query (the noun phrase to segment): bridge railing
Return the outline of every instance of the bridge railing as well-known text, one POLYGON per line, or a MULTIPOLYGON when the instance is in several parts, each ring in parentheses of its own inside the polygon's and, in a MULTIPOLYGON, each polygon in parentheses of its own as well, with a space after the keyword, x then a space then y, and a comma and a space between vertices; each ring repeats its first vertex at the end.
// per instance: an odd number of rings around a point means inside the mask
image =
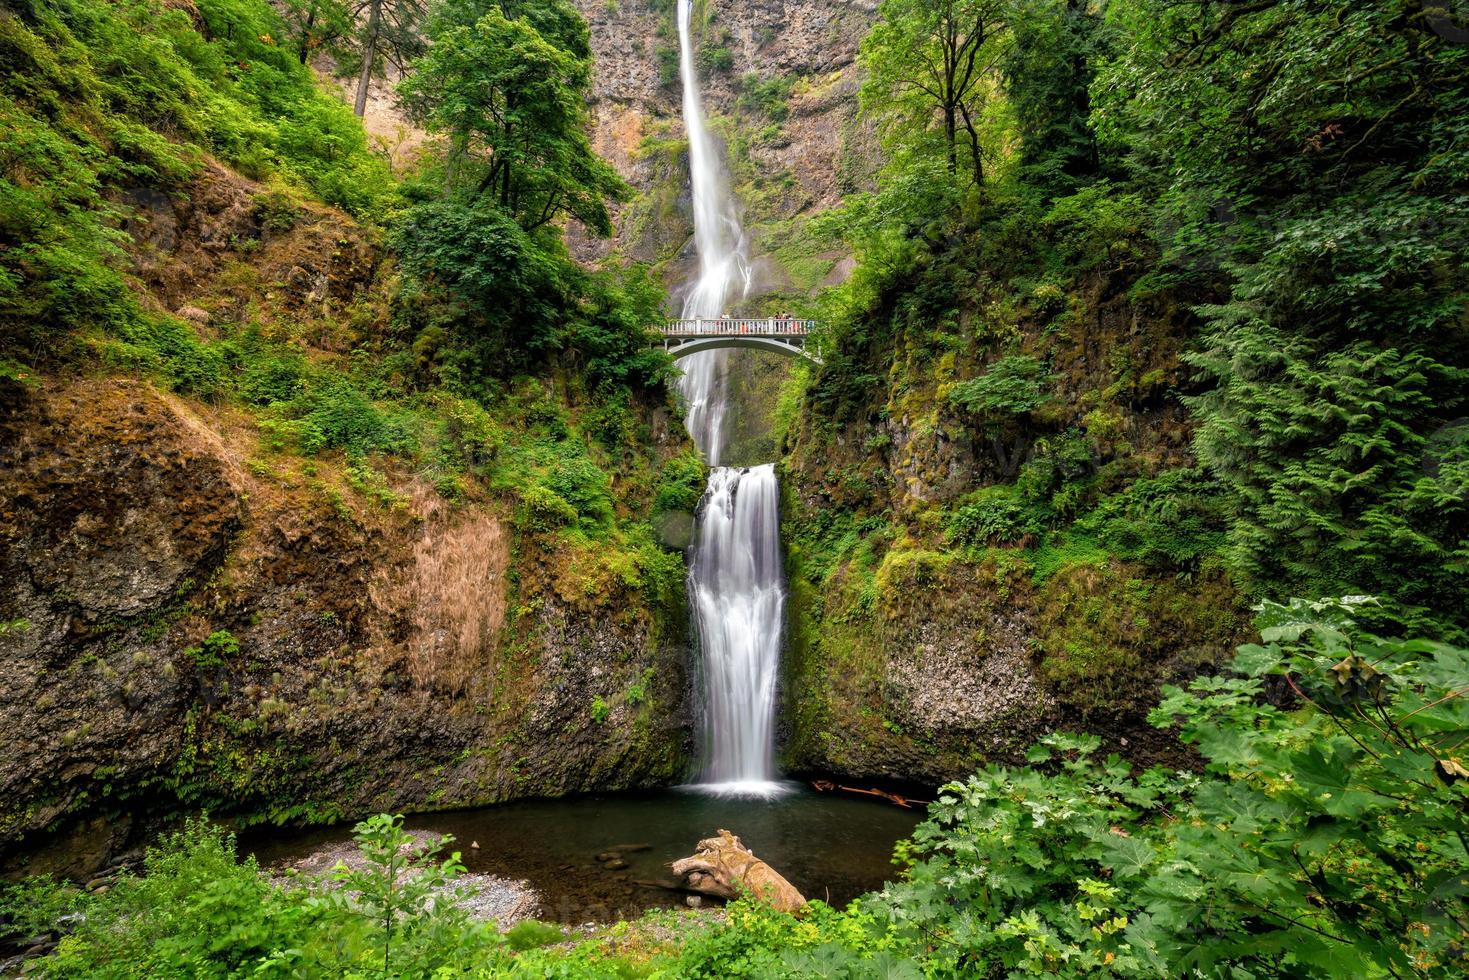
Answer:
POLYGON ((677 319, 668 321, 661 330, 662 335, 671 337, 755 335, 760 336, 804 336, 815 330, 817 322, 813 320, 786 318, 740 318, 723 317, 717 318, 677 319))

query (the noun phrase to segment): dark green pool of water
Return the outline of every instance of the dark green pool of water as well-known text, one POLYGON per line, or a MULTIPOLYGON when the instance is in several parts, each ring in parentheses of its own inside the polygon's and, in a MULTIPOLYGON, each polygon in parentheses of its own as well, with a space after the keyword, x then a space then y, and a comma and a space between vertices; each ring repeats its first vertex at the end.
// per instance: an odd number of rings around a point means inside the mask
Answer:
MULTIPOLYGON (((819 793, 803 788, 776 800, 719 799, 679 790, 642 795, 607 795, 555 801, 535 801, 409 817, 406 827, 452 834, 469 871, 528 880, 544 898, 541 917, 566 924, 637 917, 646 909, 682 905, 684 895, 638 882, 670 879, 668 863, 693 853, 697 841, 728 828, 808 897, 841 905, 894 877, 891 855, 895 842, 908 836, 924 813, 858 797, 819 793), (620 845, 649 844, 649 849, 626 854, 627 869, 607 871, 596 856, 620 845)), ((299 831, 270 831, 246 836, 241 847, 267 865, 299 859, 324 845, 350 839, 350 825, 299 831)))

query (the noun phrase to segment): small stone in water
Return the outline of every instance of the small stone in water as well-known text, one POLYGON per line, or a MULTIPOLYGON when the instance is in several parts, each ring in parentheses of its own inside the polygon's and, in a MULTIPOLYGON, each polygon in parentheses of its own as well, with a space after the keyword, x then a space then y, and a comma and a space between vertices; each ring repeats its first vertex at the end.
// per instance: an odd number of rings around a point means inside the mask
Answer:
POLYGON ((624 869, 628 867, 628 863, 618 858, 615 858, 606 862, 603 866, 605 870, 615 871, 624 869))

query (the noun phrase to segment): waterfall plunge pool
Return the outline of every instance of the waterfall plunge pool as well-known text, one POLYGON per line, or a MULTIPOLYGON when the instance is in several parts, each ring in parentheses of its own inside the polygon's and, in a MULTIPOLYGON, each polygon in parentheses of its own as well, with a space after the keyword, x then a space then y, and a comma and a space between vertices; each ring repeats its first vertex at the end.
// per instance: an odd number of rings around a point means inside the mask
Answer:
MULTIPOLYGON (((723 797, 677 789, 638 794, 614 794, 511 803, 483 808, 409 816, 406 828, 452 834, 468 871, 527 881, 543 898, 538 918, 568 924, 636 918, 646 910, 683 905, 684 894, 637 883, 670 879, 668 863, 691 854, 699 840, 727 828, 808 897, 840 906, 896 877, 891 859, 894 843, 909 836, 924 814, 923 808, 904 809, 886 802, 815 792, 797 783, 789 793, 767 800, 723 797), (627 845, 648 845, 646 850, 622 852, 625 869, 606 870, 596 855, 627 845)), ((326 846, 351 839, 351 824, 303 830, 259 829, 241 835, 241 852, 253 854, 265 866, 287 866, 326 846)))

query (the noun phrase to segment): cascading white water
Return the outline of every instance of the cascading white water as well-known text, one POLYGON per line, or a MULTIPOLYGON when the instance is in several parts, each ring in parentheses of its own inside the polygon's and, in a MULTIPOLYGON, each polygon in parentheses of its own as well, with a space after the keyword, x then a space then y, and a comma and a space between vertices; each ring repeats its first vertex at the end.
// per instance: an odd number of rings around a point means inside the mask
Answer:
MULTIPOLYGON (((692 0, 679 0, 678 13, 683 110, 688 137, 696 250, 700 273, 685 297, 683 318, 715 318, 727 311, 726 304, 746 298, 751 283, 747 241, 722 167, 719 150, 705 123, 694 62, 691 34, 692 0)), ((716 350, 690 355, 679 364, 685 373, 680 381, 690 434, 712 466, 722 461, 726 352, 716 350)))
POLYGON ((765 796, 776 791, 773 746, 774 707, 785 596, 778 531, 778 488, 772 464, 743 469, 725 467, 714 470, 703 502, 689 576, 691 601, 703 658, 704 690, 704 766, 700 779, 714 791, 765 796))
MULTIPOLYGON (((785 599, 778 532, 778 488, 772 464, 746 469, 719 467, 724 446, 725 352, 713 351, 691 355, 679 362, 684 372, 680 382, 690 434, 713 467, 692 548, 688 585, 702 658, 704 695, 703 768, 697 789, 723 794, 773 796, 784 788, 776 782, 773 745, 776 683, 785 599)), ((726 312, 726 304, 746 298, 751 283, 747 244, 715 143, 705 125, 694 64, 690 26, 693 0, 681 0, 678 11, 684 115, 688 133, 696 248, 700 274, 685 298, 684 318, 714 318, 726 312)))

